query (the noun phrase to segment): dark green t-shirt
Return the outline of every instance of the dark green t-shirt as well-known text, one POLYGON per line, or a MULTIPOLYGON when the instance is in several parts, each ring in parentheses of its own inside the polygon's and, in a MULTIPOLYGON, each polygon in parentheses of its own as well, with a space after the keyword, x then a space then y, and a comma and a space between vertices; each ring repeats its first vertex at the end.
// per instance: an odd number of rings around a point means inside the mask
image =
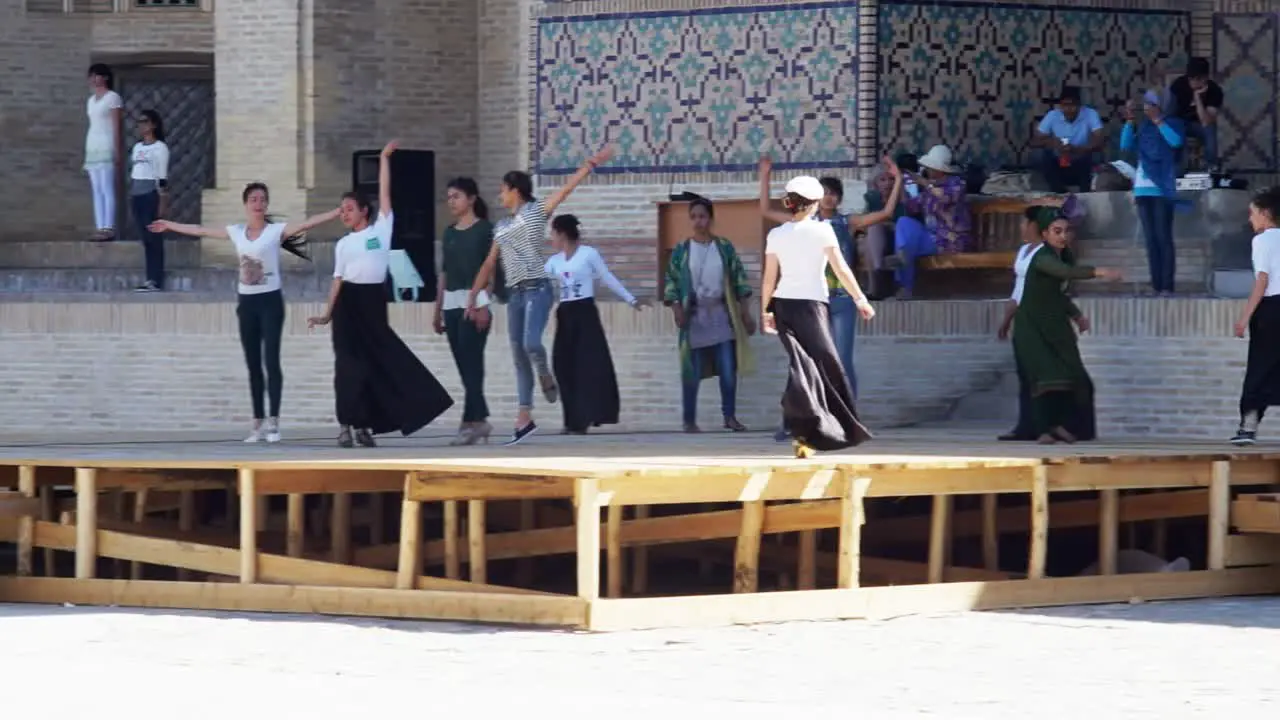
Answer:
POLYGON ((485 220, 479 220, 465 230, 460 230, 453 226, 447 227, 443 233, 441 267, 446 279, 445 291, 470 289, 492 246, 492 224, 485 220))

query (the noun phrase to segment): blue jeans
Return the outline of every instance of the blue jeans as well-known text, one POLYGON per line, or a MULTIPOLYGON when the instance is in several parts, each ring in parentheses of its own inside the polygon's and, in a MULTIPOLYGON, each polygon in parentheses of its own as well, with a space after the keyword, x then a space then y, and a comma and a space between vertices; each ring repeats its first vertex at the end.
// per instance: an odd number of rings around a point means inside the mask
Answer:
POLYGON ((717 345, 690 350, 690 358, 694 373, 694 379, 682 382, 682 395, 683 421, 686 426, 696 424, 698 390, 700 385, 700 372, 706 357, 709 355, 718 373, 722 413, 725 418, 736 417, 736 341, 730 340, 717 345))
POLYGON ((518 405, 523 408, 533 408, 534 371, 541 378, 550 377, 546 351, 541 340, 548 322, 553 302, 552 290, 549 281, 531 281, 508 288, 508 332, 516 373, 518 405))
POLYGON ((908 292, 913 291, 916 272, 916 258, 936 255, 938 251, 937 245, 923 222, 915 218, 903 216, 897 220, 894 232, 895 253, 902 258, 902 266, 895 271, 895 276, 899 286, 908 292))
POLYGON ((843 290, 836 290, 831 293, 829 300, 829 327, 835 346, 855 399, 857 395, 857 383, 854 362, 854 351, 858 314, 852 298, 843 290))
POLYGON ((132 195, 131 200, 134 220, 138 228, 144 252, 146 279, 158 288, 163 288, 164 274, 164 235, 149 231, 148 226, 157 219, 160 202, 160 196, 156 191, 139 195, 132 195))
MULTIPOLYGON (((1202 146, 1202 154, 1205 165, 1211 168, 1218 164, 1218 142, 1217 123, 1205 126, 1197 122, 1190 122, 1185 125, 1185 137, 1193 137, 1198 139, 1202 146)), ((1180 149, 1180 153, 1186 152, 1180 149)))
POLYGON ((1137 196, 1135 200, 1138 214, 1145 237, 1152 288, 1157 292, 1173 292, 1176 263, 1176 255, 1173 236, 1173 227, 1174 205, 1173 200, 1162 196, 1137 196))

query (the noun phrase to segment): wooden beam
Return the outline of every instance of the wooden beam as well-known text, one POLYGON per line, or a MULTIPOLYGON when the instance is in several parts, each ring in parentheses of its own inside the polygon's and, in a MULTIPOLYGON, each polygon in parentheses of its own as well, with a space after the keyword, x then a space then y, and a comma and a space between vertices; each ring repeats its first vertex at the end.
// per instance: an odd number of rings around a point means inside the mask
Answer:
POLYGON ((1280 565, 1280 536, 1256 535, 1228 535, 1226 545, 1226 563, 1228 567, 1244 567, 1270 565, 1280 565))
POLYGON ((816 588, 817 582, 816 578, 818 546, 818 531, 814 530, 799 531, 796 549, 797 555, 797 589, 804 590, 816 588))
POLYGON ((606 510, 606 552, 607 558, 606 567, 607 575, 606 580, 607 596, 611 598, 622 598, 624 572, 622 547, 620 538, 624 506, 618 505, 609 505, 606 510))
POLYGON ((1100 492, 1100 501, 1101 511, 1099 519, 1099 575, 1114 575, 1117 571, 1117 561, 1119 546, 1119 490, 1105 489, 1100 492))
POLYGON ((761 545, 761 534, 765 511, 765 501, 752 501, 743 504, 742 522, 736 544, 734 559, 734 570, 733 593, 754 593, 758 591, 759 577, 759 560, 761 545))
POLYGON ((352 497, 350 493, 341 492, 333 494, 333 503, 330 527, 332 560, 336 563, 347 564, 351 559, 351 509, 352 497))
POLYGON ((306 525, 305 520, 305 495, 297 493, 287 495, 286 524, 286 554, 291 557, 302 557, 305 552, 306 525))
POLYGON ((240 540, 239 575, 240 583, 245 584, 257 583, 258 578, 257 517, 257 501, 256 470, 243 468, 238 471, 240 540))
MULTIPOLYGON (((402 492, 405 487, 405 475, 403 471, 385 470, 324 469, 310 470, 279 470, 257 469, 255 473, 255 492, 261 495, 318 494, 373 492, 402 492)), ((243 483, 239 491, 244 494, 243 483)))
POLYGON ((931 528, 930 529, 928 551, 928 583, 940 583, 945 581, 945 569, 950 563, 951 551, 950 520, 953 509, 953 495, 935 495, 933 499, 931 528))
POLYGON ((865 520, 864 509, 864 498, 870 483, 869 479, 848 477, 845 496, 841 499, 837 575, 837 588, 855 588, 860 584, 861 551, 861 536, 865 520))
POLYGON ((467 524, 468 540, 468 558, 471 582, 482 583, 487 582, 486 526, 486 504, 484 500, 469 500, 468 505, 468 520, 467 524))
POLYGON ((549 595, 520 595, 363 588, 229 584, 99 580, 81 581, 45 578, 0 578, 0 595, 10 602, 209 610, 293 613, 477 622, 574 627, 586 626, 587 604, 577 597, 549 595))
POLYGON ((579 597, 588 602, 598 599, 600 582, 600 554, 601 536, 599 482, 593 478, 580 478, 575 481, 574 495, 577 554, 577 593, 579 597))
POLYGON ((1042 466, 1036 468, 1033 475, 1031 495, 1030 518, 1031 531, 1027 574, 1029 579, 1035 580, 1044 579, 1046 569, 1048 532, 1050 520, 1049 502, 1048 469, 1042 466))
MULTIPOLYGON (((984 568, 991 570, 999 570, 999 547, 1000 529, 998 521, 998 494, 984 494, 981 503, 981 533, 983 560, 984 568)), ((957 536, 956 529, 953 527, 953 537, 957 536)), ((956 519, 953 513, 953 521, 956 519)))
POLYGON ((33 575, 33 556, 34 526, 35 518, 40 512, 39 501, 36 497, 36 467, 28 465, 23 465, 18 468, 18 491, 25 498, 28 505, 27 510, 19 520, 17 570, 17 575, 24 577, 33 575))
MULTIPOLYGON (((134 506, 132 516, 134 525, 142 525, 146 520, 149 493, 149 489, 144 487, 136 490, 134 494, 134 506)), ((143 579, 143 564, 134 561, 130 566, 130 579, 135 580, 139 580, 143 579)))
POLYGON ((98 512, 98 490, 96 484, 97 470, 92 468, 77 468, 75 474, 75 488, 77 503, 77 516, 75 554, 75 577, 82 580, 95 578, 98 553, 96 527, 98 512))
POLYGON ((1211 470, 1212 479, 1210 487, 1207 551, 1207 565, 1209 570, 1220 570, 1226 568, 1226 538, 1229 532, 1231 499, 1231 480, 1232 470, 1231 463, 1227 461, 1214 461, 1211 470))
POLYGON ((406 498, 402 502, 400 537, 400 551, 396 581, 396 587, 402 589, 411 589, 419 573, 421 549, 422 545, 421 502, 406 498))
POLYGON ((443 502, 443 544, 446 578, 457 579, 461 578, 459 554, 459 525, 458 502, 452 500, 443 502))
POLYGON ((471 474, 464 473, 427 471, 414 473, 414 477, 405 484, 405 493, 411 498, 426 502, 450 500, 498 500, 568 498, 573 497, 574 487, 572 478, 562 477, 482 472, 471 474))
MULTIPOLYGON (((648 592, 648 566, 649 558, 648 549, 643 546, 633 548, 631 561, 632 571, 632 593, 638 595, 648 592)), ((634 518, 639 519, 649 518, 650 510, 648 506, 640 505, 634 507, 634 518)), ((619 530, 621 542, 621 526, 619 530)))

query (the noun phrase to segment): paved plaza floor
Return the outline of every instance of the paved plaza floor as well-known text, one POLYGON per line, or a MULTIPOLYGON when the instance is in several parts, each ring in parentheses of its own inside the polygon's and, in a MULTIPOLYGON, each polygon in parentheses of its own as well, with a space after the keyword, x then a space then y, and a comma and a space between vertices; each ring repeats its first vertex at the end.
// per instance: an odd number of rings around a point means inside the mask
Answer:
POLYGON ((856 621, 603 634, 423 623, 236 614, 0 605, 0 705, 6 718, 36 713, 53 718, 222 718, 371 718, 444 716, 581 718, 700 717, 883 719, 931 717, 951 720, 1199 718, 1243 719, 1280 717, 1280 598, 1195 601, 856 621))

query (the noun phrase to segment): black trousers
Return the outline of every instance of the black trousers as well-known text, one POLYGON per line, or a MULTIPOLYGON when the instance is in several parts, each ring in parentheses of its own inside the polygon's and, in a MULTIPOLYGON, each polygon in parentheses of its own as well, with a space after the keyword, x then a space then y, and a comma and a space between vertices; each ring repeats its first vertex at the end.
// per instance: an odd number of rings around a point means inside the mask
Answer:
POLYGON ((148 226, 157 219, 160 201, 158 192, 152 191, 144 194, 131 196, 131 204, 135 223, 138 227, 144 251, 145 270, 146 278, 158 288, 163 288, 164 272, 164 235, 149 231, 148 226))
POLYGON ((279 417, 283 384, 283 375, 280 355, 282 334, 285 317, 285 307, 282 292, 277 290, 271 292, 256 294, 240 294, 237 309, 240 337, 247 365, 254 418, 260 420, 266 417, 279 417), (270 415, 265 414, 263 398, 264 391, 269 399, 270 415))
POLYGON ((1241 418, 1251 412, 1256 412, 1260 420, 1269 406, 1280 405, 1280 345, 1276 339, 1280 329, 1280 296, 1266 296, 1259 304, 1249 321, 1249 342, 1246 371, 1239 404, 1241 418))
POLYGON ((484 394, 484 380, 485 376, 484 355, 490 328, 479 329, 475 323, 464 318, 464 309, 452 309, 443 312, 446 336, 465 391, 462 421, 472 423, 485 421, 490 414, 484 394))

